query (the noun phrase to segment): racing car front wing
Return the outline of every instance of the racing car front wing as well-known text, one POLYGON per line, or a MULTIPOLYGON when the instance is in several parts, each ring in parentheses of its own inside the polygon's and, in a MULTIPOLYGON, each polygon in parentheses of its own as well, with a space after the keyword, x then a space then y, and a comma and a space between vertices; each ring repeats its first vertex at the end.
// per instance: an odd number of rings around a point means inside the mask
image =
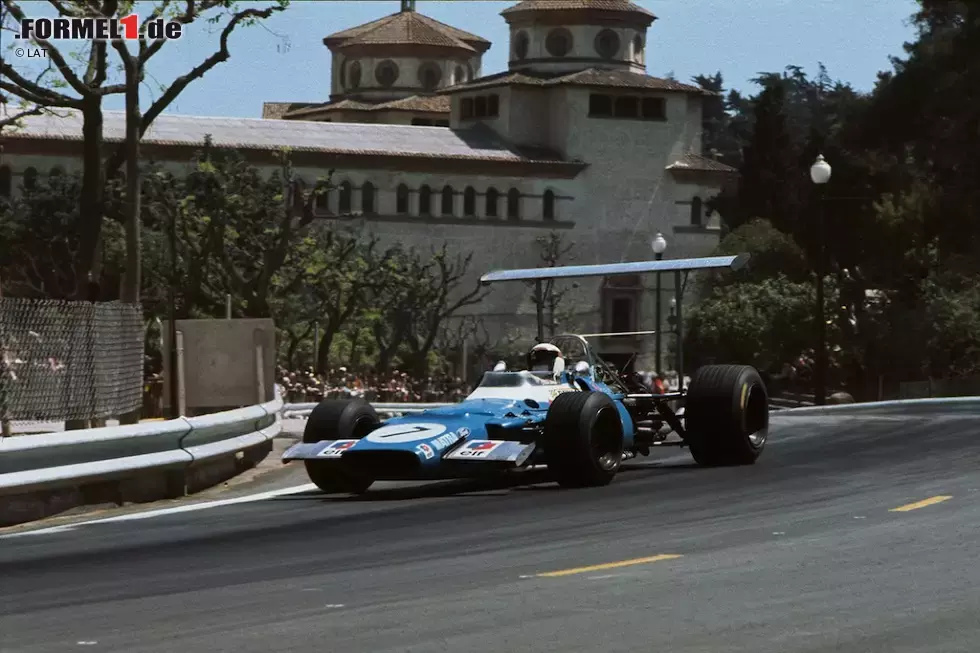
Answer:
MULTIPOLYGON (((449 449, 440 460, 467 463, 494 463, 508 467, 521 467, 526 463, 536 448, 535 442, 527 444, 515 441, 501 440, 470 440, 461 446, 449 449)), ((313 443, 299 443, 289 448, 282 456, 283 464, 295 460, 311 460, 336 459, 340 458, 357 444, 358 440, 333 440, 313 443)), ((415 452, 422 458, 427 459, 431 457, 432 449, 428 448, 415 452)))

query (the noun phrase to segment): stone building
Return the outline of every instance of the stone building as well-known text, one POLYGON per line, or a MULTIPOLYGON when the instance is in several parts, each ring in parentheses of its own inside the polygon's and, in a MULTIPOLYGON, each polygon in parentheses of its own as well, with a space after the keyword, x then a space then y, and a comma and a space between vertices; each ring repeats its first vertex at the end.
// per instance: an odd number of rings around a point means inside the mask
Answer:
MULTIPOLYGON (((472 282, 491 269, 541 266, 538 238, 557 232, 574 248, 564 262, 582 264, 651 259, 651 239, 660 231, 668 241, 667 258, 708 255, 720 241, 720 216, 706 214, 705 202, 735 180, 735 170, 701 153, 701 102, 707 93, 698 87, 646 74, 648 31, 656 16, 628 0, 525 0, 501 12, 510 29, 508 70, 483 75, 482 57, 491 43, 422 15, 410 0, 403 0, 400 12, 324 38, 331 55, 331 97, 325 103, 275 102, 264 105, 262 119, 160 115, 144 138, 145 155, 180 168, 209 133, 216 144, 239 148, 260 165, 270 165, 276 148, 292 146, 298 173, 311 182, 333 168, 335 187, 317 209, 325 220, 351 221, 390 240, 425 248, 447 242, 460 253, 473 253, 472 282)), ((566 298, 564 330, 591 332, 650 330, 654 323, 654 278, 583 279, 566 298)), ((77 116, 26 119, 24 128, 3 135, 6 154, 0 172, 0 193, 9 193, 36 174, 79 164, 81 126, 77 116)), ((532 337, 536 310, 528 287, 504 284, 470 312, 480 316, 494 338, 515 335, 532 337)), ((652 369, 653 337, 600 339, 598 349, 616 363, 639 351, 638 368, 652 369)), ((123 112, 106 112, 105 133, 110 140, 123 138, 123 112)))

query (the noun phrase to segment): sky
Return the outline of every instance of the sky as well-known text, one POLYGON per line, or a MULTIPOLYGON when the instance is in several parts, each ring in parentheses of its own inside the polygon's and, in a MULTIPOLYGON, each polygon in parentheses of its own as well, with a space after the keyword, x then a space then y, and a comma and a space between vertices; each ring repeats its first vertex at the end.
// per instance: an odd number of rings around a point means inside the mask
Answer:
MULTIPOLYGON (((684 82, 699 74, 723 73, 727 86, 750 94, 757 90, 749 81, 762 72, 781 71, 788 65, 797 65, 814 74, 820 61, 826 65, 830 76, 865 91, 873 89, 878 71, 891 69, 889 55, 902 56, 902 44, 915 36, 908 20, 917 7, 915 0, 635 0, 658 17, 648 32, 647 73, 656 76, 671 74, 684 82)), ((329 97, 330 53, 321 41, 327 35, 398 11, 400 3, 396 0, 294 0, 288 9, 259 25, 239 29, 230 40, 231 58, 188 87, 167 111, 187 115, 261 117, 263 102, 326 102, 329 97)), ((417 10, 438 20, 489 39, 494 45, 484 56, 483 74, 491 74, 506 69, 509 32, 500 12, 515 2, 479 0, 418 0, 417 10)), ((160 88, 199 63, 217 47, 219 26, 200 22, 188 27, 183 38, 167 44, 148 66, 152 80, 144 86, 142 104, 146 105, 160 93, 160 88)), ((51 15, 43 2, 21 2, 28 16, 51 15)), ((107 109, 122 109, 121 95, 107 100, 107 109)), ((265 2, 241 2, 245 5, 266 6, 265 2)), ((15 66, 29 65, 22 59, 15 66)))

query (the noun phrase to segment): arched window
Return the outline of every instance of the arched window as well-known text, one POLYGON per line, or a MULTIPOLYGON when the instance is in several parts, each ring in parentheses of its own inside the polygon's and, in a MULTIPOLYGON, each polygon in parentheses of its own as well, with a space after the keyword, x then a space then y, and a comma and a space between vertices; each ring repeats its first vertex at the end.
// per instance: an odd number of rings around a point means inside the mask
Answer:
POLYGON ((345 181, 340 184, 339 203, 339 207, 338 212, 343 215, 351 213, 352 209, 352 186, 349 181, 345 181))
POLYGON ((441 215, 446 216, 452 216, 454 213, 454 198, 455 194, 453 188, 448 185, 442 189, 441 196, 441 215))
POLYGON ((544 193, 543 202, 543 216, 545 220, 555 220, 555 196, 554 191, 548 190, 544 193))
POLYGON ((64 169, 60 166, 55 166, 50 170, 49 177, 51 178, 58 177, 64 174, 64 169))
POLYGON ((507 217, 512 220, 516 220, 520 219, 520 193, 517 188, 513 188, 508 192, 507 201, 507 217))
POLYGON ((5 165, 0 167, 0 197, 10 197, 12 190, 12 170, 10 166, 5 165))
POLYGON ((487 190, 486 197, 486 216, 491 217, 497 217, 498 213, 498 208, 499 192, 494 188, 492 187, 487 190))
POLYGON ((38 171, 33 167, 27 167, 23 174, 23 185, 25 190, 30 191, 35 190, 38 175, 38 171))
POLYGON ((324 214, 329 212, 329 190, 326 188, 321 188, 315 197, 314 202, 314 212, 320 214, 324 214))
POLYGON ((703 207, 703 203, 700 197, 693 197, 691 204, 691 225, 698 226, 702 225, 703 207))
POLYGON ((431 188, 427 185, 423 185, 419 190, 419 214, 427 216, 431 214, 431 188))
POLYGON ((464 194, 464 216, 469 217, 475 216, 476 212, 476 192, 474 188, 470 186, 465 189, 464 194))
POLYGON ((375 214, 375 201, 376 193, 374 185, 370 181, 366 181, 361 188, 362 206, 362 212, 366 215, 371 215, 375 214))
POLYGON ((396 196, 396 213, 401 214, 409 214, 409 189, 406 184, 401 184, 397 187, 396 196))

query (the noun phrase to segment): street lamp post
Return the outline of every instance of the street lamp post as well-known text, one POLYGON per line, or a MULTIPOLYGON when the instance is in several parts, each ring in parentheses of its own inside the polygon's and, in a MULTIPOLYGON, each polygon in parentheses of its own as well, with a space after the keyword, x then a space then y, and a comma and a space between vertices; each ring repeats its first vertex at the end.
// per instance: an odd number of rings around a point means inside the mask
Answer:
MULTIPOLYGON (((662 307, 661 296, 661 274, 658 270, 656 274, 655 311, 655 318, 656 322, 655 333, 655 371, 658 375, 662 373, 662 360, 661 356, 662 352, 662 342, 661 325, 662 321, 661 312, 662 307)), ((662 260, 665 251, 667 247, 667 242, 662 233, 658 232, 653 240, 651 244, 656 260, 662 260)))
POLYGON ((816 298, 815 314, 817 343, 815 361, 816 367, 814 375, 814 400, 816 405, 825 405, 826 399, 827 371, 828 367, 826 337, 826 320, 824 308, 825 242, 825 186, 830 181, 832 169, 822 155, 818 155, 810 170, 811 181, 819 187, 815 248, 816 298))

